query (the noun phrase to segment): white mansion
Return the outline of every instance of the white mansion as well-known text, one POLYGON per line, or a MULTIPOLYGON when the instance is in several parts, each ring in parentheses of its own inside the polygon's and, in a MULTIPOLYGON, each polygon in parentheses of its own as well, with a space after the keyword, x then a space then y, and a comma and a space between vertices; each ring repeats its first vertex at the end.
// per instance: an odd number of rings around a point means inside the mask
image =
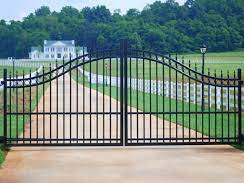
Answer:
POLYGON ((75 45, 75 41, 73 40, 64 41, 50 40, 44 40, 43 51, 42 53, 41 47, 33 47, 32 46, 31 51, 29 54, 29 58, 32 60, 61 60, 64 58, 66 59, 70 57, 73 58, 77 57, 83 54, 83 50, 85 55, 87 52, 87 48, 85 47, 76 47, 75 45))

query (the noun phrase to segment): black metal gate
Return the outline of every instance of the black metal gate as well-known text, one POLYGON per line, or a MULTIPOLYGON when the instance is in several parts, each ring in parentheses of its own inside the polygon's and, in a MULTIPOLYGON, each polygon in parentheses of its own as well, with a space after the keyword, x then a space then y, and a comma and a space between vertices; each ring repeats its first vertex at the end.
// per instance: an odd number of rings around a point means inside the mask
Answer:
POLYGON ((221 144, 242 143, 242 125, 241 116, 242 110, 241 69, 236 73, 227 73, 226 78, 221 71, 219 77, 216 72, 205 74, 198 72, 197 66, 176 57, 168 56, 135 48, 128 48, 127 41, 123 40, 118 48, 94 50, 75 59, 65 60, 61 63, 57 61, 55 67, 43 68, 42 72, 30 73, 27 77, 24 72, 21 76, 10 74, 4 69, 3 110, 4 121, 3 119, 2 139, 6 146, 71 146, 75 145, 82 146, 116 146, 192 144, 221 144))
POLYGON ((168 145, 189 144, 193 145, 208 144, 222 144, 241 143, 243 130, 242 127, 242 95, 244 95, 244 91, 242 90, 241 69, 232 73, 228 72, 224 74, 222 71, 218 73, 209 69, 207 75, 198 71, 197 63, 193 65, 190 61, 185 62, 184 57, 179 59, 177 55, 173 56, 168 54, 168 56, 149 51, 131 48, 126 51, 125 58, 126 58, 125 65, 125 88, 124 92, 125 100, 125 111, 126 145, 134 146, 139 145, 168 145))

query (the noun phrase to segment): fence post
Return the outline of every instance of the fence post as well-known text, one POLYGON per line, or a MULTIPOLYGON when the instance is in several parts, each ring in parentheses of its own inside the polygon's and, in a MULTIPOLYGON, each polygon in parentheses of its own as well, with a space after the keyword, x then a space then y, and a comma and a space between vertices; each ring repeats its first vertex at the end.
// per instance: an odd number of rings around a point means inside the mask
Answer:
POLYGON ((3 113, 4 117, 3 119, 4 135, 4 139, 3 139, 5 147, 7 143, 7 69, 4 69, 4 74, 3 78, 4 76, 3 80, 4 78, 3 82, 4 86, 3 97, 3 104, 4 102, 3 109, 3 113))
POLYGON ((228 111, 229 105, 229 99, 228 101, 229 95, 228 96, 229 93, 228 92, 229 88, 226 88, 225 90, 225 94, 226 98, 225 96, 226 100, 225 103, 226 111, 228 111))
POLYGON ((194 104, 197 104, 197 101, 196 101, 198 93, 197 92, 196 85, 197 84, 193 83, 193 100, 194 104))
POLYGON ((208 101, 209 99, 210 109, 212 106, 212 86, 210 86, 209 91, 210 95, 209 93, 209 98, 208 101))
POLYGON ((239 137, 238 135, 239 139, 239 144, 243 143, 242 142, 242 90, 241 92, 242 88, 242 80, 241 78, 242 72, 240 68, 238 70, 238 129, 239 137))
MULTIPOLYGON (((186 99, 188 103, 190 102, 190 98, 189 93, 190 88, 188 84, 186 86, 186 99)), ((185 95, 182 96, 184 97, 185 95)), ((184 94, 184 90, 183 93, 184 94)))
POLYGON ((166 92, 166 97, 169 97, 169 81, 166 81, 166 88, 165 86, 166 92))

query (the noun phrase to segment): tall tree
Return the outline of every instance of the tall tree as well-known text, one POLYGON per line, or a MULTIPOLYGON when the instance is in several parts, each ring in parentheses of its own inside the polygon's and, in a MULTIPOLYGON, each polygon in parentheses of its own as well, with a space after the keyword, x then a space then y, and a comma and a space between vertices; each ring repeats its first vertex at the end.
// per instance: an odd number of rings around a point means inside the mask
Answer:
POLYGON ((65 7, 59 12, 52 12, 49 7, 43 6, 31 13, 21 21, 8 21, 0 20, 0 58, 12 56, 19 58, 27 57, 31 46, 35 46, 42 45, 44 39, 52 39, 63 40, 72 39, 76 40, 77 45, 91 47, 95 42, 100 47, 111 47, 118 46, 118 41, 123 38, 128 38, 132 47, 142 47, 159 51, 164 53, 173 52, 193 52, 199 49, 200 44, 206 43, 210 51, 222 51, 233 50, 244 47, 244 5, 243 0, 187 0, 185 4, 181 6, 173 0, 167 0, 166 2, 158 1, 148 5, 141 11, 134 9, 128 10, 126 14, 122 15, 121 11, 117 10, 112 13, 105 6, 87 7, 80 10, 70 6, 65 7))

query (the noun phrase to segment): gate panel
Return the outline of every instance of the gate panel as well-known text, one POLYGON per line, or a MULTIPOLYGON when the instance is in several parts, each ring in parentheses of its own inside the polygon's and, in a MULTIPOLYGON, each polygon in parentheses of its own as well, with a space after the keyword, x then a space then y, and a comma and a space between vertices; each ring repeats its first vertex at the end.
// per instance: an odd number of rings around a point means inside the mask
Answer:
POLYGON ((126 89, 128 93, 127 131, 128 135, 127 140, 127 145, 152 145, 203 144, 228 144, 240 142, 241 127, 237 126, 242 124, 240 120, 241 108, 240 102, 241 90, 238 91, 240 78, 235 73, 227 74, 225 77, 222 72, 217 77, 217 72, 212 78, 210 71, 205 75, 199 72, 196 65, 192 67, 190 62, 185 64, 183 59, 173 58, 169 56, 160 55, 156 53, 133 49, 128 49, 128 77, 126 77, 128 81, 128 89, 126 89))
POLYGON ((7 128, 7 134, 6 145, 15 146, 71 146, 75 145, 84 146, 95 146, 122 145, 123 141, 121 132, 122 120, 121 116, 123 111, 119 102, 120 95, 121 95, 119 87, 122 81, 119 79, 121 63, 119 56, 121 54, 119 49, 112 50, 94 51, 73 60, 65 61, 64 59, 62 63, 56 62, 55 68, 43 68, 41 72, 37 72, 34 74, 12 77, 11 75, 6 79, 7 83, 6 91, 8 108, 6 112, 7 128), (112 83, 112 75, 116 76, 116 82, 112 83))

